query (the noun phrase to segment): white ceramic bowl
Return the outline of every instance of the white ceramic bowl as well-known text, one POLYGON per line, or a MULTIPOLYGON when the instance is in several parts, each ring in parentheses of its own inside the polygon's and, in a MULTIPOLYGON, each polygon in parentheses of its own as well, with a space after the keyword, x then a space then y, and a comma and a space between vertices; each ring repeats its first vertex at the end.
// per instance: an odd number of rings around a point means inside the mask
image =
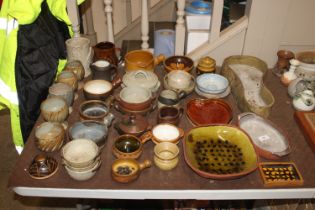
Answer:
POLYGON ((82 181, 87 180, 93 177, 99 168, 101 164, 101 161, 98 161, 93 167, 87 170, 81 171, 79 171, 73 170, 66 165, 65 164, 65 168, 70 177, 78 181, 82 181))
POLYGON ((63 146, 62 149, 61 154, 64 160, 65 164, 74 167, 78 168, 82 168, 87 167, 95 162, 96 159, 99 155, 99 148, 94 141, 87 139, 74 139, 63 146))
POLYGON ((229 83, 227 79, 225 77, 218 74, 208 73, 204 73, 206 74, 202 74, 196 78, 196 80, 197 88, 203 92, 211 94, 216 94, 223 93, 228 87, 229 83))
POLYGON ((180 137, 180 133, 179 129, 175 126, 170 124, 158 124, 152 129, 152 133, 154 137, 158 138, 159 140, 168 142, 169 141, 176 139, 180 137))

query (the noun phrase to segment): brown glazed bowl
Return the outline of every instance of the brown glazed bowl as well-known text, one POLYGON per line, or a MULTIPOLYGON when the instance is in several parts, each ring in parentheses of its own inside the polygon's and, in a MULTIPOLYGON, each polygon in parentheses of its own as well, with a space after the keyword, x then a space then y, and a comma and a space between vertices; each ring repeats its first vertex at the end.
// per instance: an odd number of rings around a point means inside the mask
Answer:
POLYGON ((212 124, 226 124, 230 122, 232 118, 233 114, 232 109, 224 100, 218 99, 191 99, 187 104, 186 114, 190 122, 195 126, 205 125, 212 124))
POLYGON ((160 63, 165 59, 165 56, 163 55, 159 55, 158 57, 154 57, 153 54, 147 51, 141 50, 135 50, 128 52, 125 56, 125 70, 128 71, 139 70, 143 70, 154 71, 154 67, 160 63))
POLYGON ((83 91, 84 95, 87 100, 104 100, 111 94, 113 90, 113 86, 111 82, 104 80, 90 80, 84 84, 83 91))
POLYGON ((149 160, 145 160, 143 163, 139 164, 136 160, 132 159, 116 159, 113 163, 111 169, 112 178, 116 181, 119 182, 124 183, 128 183, 133 181, 137 179, 143 169, 147 168, 151 166, 151 162, 149 160))
POLYGON ((165 69, 169 72, 175 70, 182 70, 188 72, 192 72, 190 71, 194 68, 194 64, 193 60, 186 56, 171 56, 164 60, 163 64, 165 69))
POLYGON ((183 143, 184 155, 186 163, 190 166, 192 170, 202 177, 221 180, 236 179, 255 171, 258 166, 258 157, 256 153, 254 145, 253 145, 250 137, 242 130, 236 126, 213 124, 214 125, 195 127, 186 133, 183 143))
POLYGON ((153 102, 152 92, 148 89, 143 88, 139 87, 125 87, 120 91, 119 96, 116 96, 116 100, 118 101, 120 107, 126 108, 126 109, 134 111, 139 111, 143 110, 148 109, 153 102))

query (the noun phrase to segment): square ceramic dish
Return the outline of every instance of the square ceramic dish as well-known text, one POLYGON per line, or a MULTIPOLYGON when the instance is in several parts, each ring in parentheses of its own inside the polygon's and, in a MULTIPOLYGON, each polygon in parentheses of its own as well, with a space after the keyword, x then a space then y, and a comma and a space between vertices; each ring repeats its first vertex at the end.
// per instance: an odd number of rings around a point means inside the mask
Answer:
POLYGON ((256 170, 258 163, 258 158, 249 136, 244 132, 238 128, 230 125, 210 125, 212 126, 197 127, 190 130, 186 135, 183 143, 184 147, 184 154, 186 163, 199 175, 206 178, 225 180, 230 179, 235 179, 246 175, 256 170))

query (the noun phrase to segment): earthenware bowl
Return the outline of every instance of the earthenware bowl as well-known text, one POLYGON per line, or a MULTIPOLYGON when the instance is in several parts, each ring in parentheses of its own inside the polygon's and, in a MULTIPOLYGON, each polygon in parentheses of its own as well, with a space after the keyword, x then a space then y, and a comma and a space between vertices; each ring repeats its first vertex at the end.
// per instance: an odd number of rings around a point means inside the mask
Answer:
POLYGON ((52 152, 57 150, 60 149, 63 143, 65 136, 65 132, 64 128, 60 123, 56 122, 44 122, 35 128, 35 143, 38 148, 43 151, 48 152, 52 152))
POLYGON ((211 94, 218 94, 222 93, 228 88, 229 84, 228 80, 224 77, 218 74, 208 73, 207 73, 199 75, 196 79, 196 84, 198 89, 206 93, 211 94))
POLYGON ((78 87, 78 79, 75 73, 71 71, 63 71, 58 75, 57 80, 59 83, 63 83, 68 84, 71 88, 72 86, 73 91, 76 91, 78 87))
POLYGON ((114 106, 116 110, 122 113, 123 114, 135 115, 139 115, 146 116, 154 110, 156 106, 153 104, 152 103, 149 107, 142 110, 133 110, 126 108, 122 106, 121 105, 120 103, 116 102, 115 102, 114 106))
POLYGON ((79 60, 71 60, 73 61, 68 61, 65 66, 63 71, 72 71, 77 77, 80 82, 84 77, 85 75, 85 71, 84 68, 82 64, 79 60))
POLYGON ((262 157, 269 159, 275 160, 289 154, 291 150, 290 147, 287 134, 283 132, 280 128, 270 121, 257 115, 253 113, 243 113, 238 116, 238 123, 239 127, 243 129, 251 138, 257 150, 257 153, 262 157))
POLYGON ((58 96, 64 98, 67 103, 68 106, 71 106, 73 102, 74 98, 74 92, 71 86, 65 83, 54 83, 53 85, 49 87, 49 97, 52 96, 58 96))
POLYGON ((165 59, 165 56, 163 55, 159 55, 158 57, 154 57, 153 54, 147 51, 143 50, 135 50, 128 52, 125 56, 125 69, 128 73, 128 71, 139 70, 143 70, 154 71, 154 67, 160 63, 165 59))
POLYGON ((109 106, 105 102, 98 100, 88 100, 90 101, 86 101, 80 104, 79 111, 80 119, 83 120, 91 120, 100 121, 104 123, 108 128, 114 118, 114 116, 113 114, 109 112, 109 106))
POLYGON ((172 124, 166 123, 161 123, 156 125, 151 129, 152 130, 145 133, 140 137, 144 139, 144 140, 149 139, 150 139, 156 144, 163 142, 169 142, 177 144, 183 136, 184 134, 184 130, 172 124))
POLYGON ((168 142, 161 142, 163 143, 156 144, 154 148, 154 164, 162 170, 171 170, 176 167, 179 161, 179 148, 176 144, 168 142))
POLYGON ((84 84, 83 91, 84 95, 87 100, 105 100, 108 96, 112 94, 113 88, 113 86, 111 82, 104 80, 90 80, 84 84))
POLYGON ((85 139, 89 139, 93 141, 99 146, 102 148, 105 144, 108 133, 108 129, 106 125, 102 122, 90 120, 84 120, 86 121, 77 122, 72 125, 69 129, 69 137, 71 140, 74 139, 78 139, 82 138, 85 139))
POLYGON ((136 160, 132 159, 116 159, 113 163, 111 169, 111 174, 113 179, 118 182, 124 183, 128 183, 133 181, 137 179, 143 169, 150 167, 151 167, 151 163, 149 160, 145 160, 144 162, 139 164, 136 160))
POLYGON ((186 133, 183 145, 184 154, 186 163, 191 167, 191 169, 199 175, 206 178, 224 180, 240 178, 256 170, 258 163, 258 158, 255 149, 249 136, 242 130, 236 126, 228 125, 215 125, 197 127, 192 129, 186 133))
POLYGON ((143 88, 150 89, 152 93, 156 93, 158 90, 160 86, 160 82, 157 76, 154 72, 141 70, 137 70, 128 72, 123 76, 122 81, 122 86, 125 87, 139 87, 143 88))
POLYGON ((94 141, 87 139, 74 139, 63 146, 61 151, 61 155, 65 164, 74 167, 79 168, 83 168, 88 166, 94 163, 99 155, 100 153, 99 147, 98 147, 94 141))
POLYGON ((137 136, 139 136, 141 135, 148 130, 151 129, 151 125, 148 122, 147 118, 142 116, 143 115, 135 114, 125 114, 127 115, 123 115, 121 119, 114 124, 114 126, 118 133, 122 135, 123 134, 129 134, 137 136))
POLYGON ((150 106, 153 102, 154 99, 150 90, 148 89, 143 88, 139 87, 129 87, 129 86, 124 88, 120 91, 119 95, 117 95, 115 99, 117 100, 120 106, 125 108, 129 110, 138 111, 144 110, 150 107, 150 106))
POLYGON ((165 75, 164 78, 164 88, 176 91, 177 93, 184 92, 188 95, 190 93, 194 90, 195 84, 195 80, 194 76, 184 71, 178 70, 174 70, 165 75))
POLYGON ((27 171, 30 176, 35 179, 46 179, 54 175, 58 170, 59 166, 58 167, 58 162, 53 157, 47 156, 43 154, 40 154, 35 156, 32 162, 28 168, 27 171))
POLYGON ((205 125, 212 124, 226 124, 230 122, 233 116, 232 108, 224 100, 218 99, 191 99, 191 100, 187 102, 186 110, 186 114, 190 122, 195 126, 205 125))
POLYGON ((178 125, 179 123, 184 110, 182 109, 184 108, 178 108, 171 106, 164 106, 158 110, 158 115, 157 119, 158 123, 169 123, 174 125, 178 125))
POLYGON ((65 100, 63 98, 55 96, 53 96, 48 98, 42 102, 40 107, 42 116, 46 121, 55 122, 59 122, 61 123, 65 121, 69 113, 69 109, 67 104, 65 100))
POLYGON ((101 161, 99 161, 91 168, 86 170, 80 171, 74 170, 68 166, 66 165, 64 166, 66 170, 70 177, 74 179, 75 180, 79 181, 83 181, 91 179, 96 173, 100 167, 101 165, 101 161))
POLYGON ((143 149, 143 144, 149 139, 142 139, 132 135, 126 134, 124 134, 115 139, 112 149, 112 151, 116 158, 130 158, 135 159, 139 158, 142 153, 143 149))
POLYGON ((167 58, 166 58, 163 63, 165 70, 169 72, 175 70, 179 70, 187 72, 189 72, 194 68, 194 64, 193 60, 186 56, 171 56, 167 58))

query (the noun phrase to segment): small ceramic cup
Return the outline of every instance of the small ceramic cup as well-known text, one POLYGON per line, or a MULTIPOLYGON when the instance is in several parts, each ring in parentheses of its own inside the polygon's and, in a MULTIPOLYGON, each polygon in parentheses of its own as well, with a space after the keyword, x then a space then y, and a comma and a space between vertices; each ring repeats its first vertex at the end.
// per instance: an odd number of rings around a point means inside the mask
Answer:
POLYGON ((180 104, 180 100, 186 96, 186 93, 184 91, 177 93, 177 92, 173 90, 169 90, 165 89, 167 90, 162 90, 158 98, 158 108, 160 108, 164 106, 171 106, 179 108, 180 104))
POLYGON ((139 158, 142 153, 143 149, 143 145, 148 139, 142 139, 132 135, 126 134, 118 137, 114 142, 112 149, 114 155, 118 158, 130 158, 135 159, 139 158))
POLYGON ((63 71, 58 75, 57 80, 59 83, 63 83, 68 84, 71 88, 72 86, 73 91, 76 91, 78 87, 78 81, 77 77, 74 72, 70 71, 63 71))
POLYGON ((178 108, 171 106, 164 106, 158 110, 158 123, 169 123, 174 125, 178 125, 181 117, 183 113, 183 108, 178 108))
POLYGON ((150 139, 156 144, 164 142, 170 142, 175 144, 179 143, 180 139, 182 138, 184 134, 184 130, 172 124, 166 123, 160 123, 153 127, 152 130, 145 133, 140 137, 144 140, 143 141, 150 139))
POLYGON ((71 86, 65 83, 58 83, 60 82, 53 84, 49 89, 49 96, 57 96, 62 97, 66 101, 68 106, 70 107, 73 103, 74 97, 74 92, 71 86))
POLYGON ((78 80, 80 81, 84 78, 85 74, 85 70, 81 62, 82 61, 76 60, 72 60, 67 62, 64 68, 64 71, 72 71, 76 75, 78 80))
POLYGON ((154 164, 162 170, 170 170, 176 167, 179 161, 179 149, 177 145, 173 143, 167 142, 163 142, 156 145, 155 144, 154 151, 154 164))

